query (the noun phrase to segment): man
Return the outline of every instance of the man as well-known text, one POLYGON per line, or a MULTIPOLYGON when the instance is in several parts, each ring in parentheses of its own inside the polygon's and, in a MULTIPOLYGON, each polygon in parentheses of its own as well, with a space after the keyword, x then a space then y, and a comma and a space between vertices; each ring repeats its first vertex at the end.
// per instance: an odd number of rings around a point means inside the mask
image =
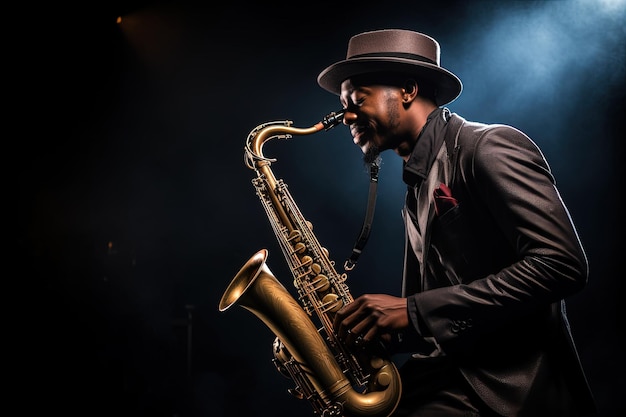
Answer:
POLYGON ((514 127, 470 122, 442 107, 459 97, 463 84, 454 74, 440 66, 440 44, 424 34, 405 30, 381 30, 358 34, 349 40, 347 58, 328 67, 317 77, 321 87, 341 97, 345 123, 368 160, 386 150, 392 150, 403 159, 403 179, 408 188, 403 215, 407 232, 402 297, 380 294, 364 294, 336 314, 335 328, 340 338, 350 345, 358 334, 367 344, 382 340, 393 353, 410 352, 410 358, 401 367, 403 394, 395 416, 576 416, 593 414, 595 406, 570 333, 563 299, 582 290, 587 282, 587 259, 544 156, 532 140, 514 127))

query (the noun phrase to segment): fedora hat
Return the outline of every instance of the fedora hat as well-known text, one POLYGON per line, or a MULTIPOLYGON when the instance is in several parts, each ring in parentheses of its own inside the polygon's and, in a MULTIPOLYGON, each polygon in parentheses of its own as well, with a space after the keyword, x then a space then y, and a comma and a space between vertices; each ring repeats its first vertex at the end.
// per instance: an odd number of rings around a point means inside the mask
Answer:
POLYGON ((317 80, 319 85, 327 91, 339 95, 343 81, 353 76, 381 72, 391 72, 404 73, 415 77, 417 81, 430 84, 434 87, 436 92, 435 99, 438 106, 448 104, 457 98, 462 90, 462 83, 456 75, 440 66, 440 47, 438 42, 431 37, 424 34, 408 30, 394 29, 386 29, 361 33, 354 36, 349 40, 346 59, 335 63, 329 66, 320 73, 317 80))

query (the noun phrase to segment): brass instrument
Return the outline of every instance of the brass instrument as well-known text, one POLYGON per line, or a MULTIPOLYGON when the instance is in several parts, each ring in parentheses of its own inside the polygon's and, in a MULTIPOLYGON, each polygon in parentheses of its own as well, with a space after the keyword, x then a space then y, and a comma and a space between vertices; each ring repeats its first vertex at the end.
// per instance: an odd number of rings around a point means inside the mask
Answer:
POLYGON ((263 144, 273 138, 290 139, 294 135, 307 135, 332 128, 343 121, 343 111, 329 113, 322 121, 309 128, 294 128, 291 121, 270 122, 258 126, 249 133, 245 148, 245 162, 248 167, 256 171, 257 177, 252 182, 271 223, 293 276, 300 304, 273 275, 266 263, 268 251, 262 248, 246 262, 228 286, 219 303, 219 310, 224 311, 236 303, 253 313, 267 325, 277 337, 273 343, 274 363, 280 372, 294 381, 296 386, 288 391, 298 398, 310 400, 315 414, 323 417, 340 416, 358 416, 387 417, 395 410, 400 399, 401 383, 397 368, 386 356, 381 346, 365 345, 350 349, 339 340, 333 328, 333 316, 343 305, 354 301, 346 284, 346 273, 338 274, 326 248, 322 247, 313 233, 311 223, 305 219, 292 198, 284 182, 275 178, 270 168, 271 163, 277 160, 264 157, 262 151, 263 144), (321 326, 319 330, 311 318, 316 316, 321 326))

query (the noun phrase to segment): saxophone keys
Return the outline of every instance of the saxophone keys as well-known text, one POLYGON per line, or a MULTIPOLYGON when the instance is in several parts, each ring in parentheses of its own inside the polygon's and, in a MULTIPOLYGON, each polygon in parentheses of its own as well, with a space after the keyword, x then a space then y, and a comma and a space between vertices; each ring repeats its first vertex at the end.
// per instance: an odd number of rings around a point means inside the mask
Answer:
POLYGON ((336 312, 344 305, 337 295, 333 293, 329 293, 323 297, 322 301, 327 311, 336 312))
POLYGON ((294 245, 293 248, 294 253, 298 253, 299 254, 303 253, 306 249, 306 245, 304 243, 300 242, 299 242, 294 245))
POLYGON ((290 388, 286 391, 293 396, 298 399, 303 399, 304 397, 304 395, 301 390, 297 387, 295 388, 290 388))
POLYGON ((370 361, 370 366, 374 369, 379 369, 383 367, 384 365, 384 361, 382 358, 378 357, 372 357, 370 361))
POLYGON ((306 255, 308 256, 303 256, 300 260, 300 268, 310 265, 313 263, 313 259, 310 256, 306 255))
POLYGON ((288 241, 292 241, 299 242, 302 240, 302 236, 300 231, 298 230, 292 230, 287 238, 288 241))
POLYGON ((376 384, 380 387, 385 387, 389 386, 392 380, 391 376, 388 372, 384 371, 380 371, 376 376, 376 384))
POLYGON ((282 342, 277 336, 273 343, 273 350, 274 358, 272 361, 279 372, 285 377, 290 378, 291 376, 285 364, 291 360, 292 360, 291 354, 287 350, 287 349, 282 342))
POLYGON ((321 266, 317 263, 313 263, 311 266, 311 273, 312 271, 313 275, 317 275, 320 274, 321 270, 322 270, 321 266))
POLYGON ((313 286, 316 292, 317 291, 327 291, 330 287, 330 282, 327 276, 323 274, 319 274, 315 276, 315 277, 312 281, 313 286))

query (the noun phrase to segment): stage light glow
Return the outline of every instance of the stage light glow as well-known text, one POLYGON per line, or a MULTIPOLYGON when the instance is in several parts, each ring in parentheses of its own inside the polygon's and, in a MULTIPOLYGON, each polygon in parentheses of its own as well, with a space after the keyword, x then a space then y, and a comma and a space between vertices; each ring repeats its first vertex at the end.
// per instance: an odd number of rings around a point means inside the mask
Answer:
MULTIPOLYGON (((487 121, 497 121, 515 114, 532 114, 532 109, 542 105, 548 108, 558 108, 561 115, 567 115, 575 106, 584 91, 587 99, 601 99, 593 94, 600 94, 598 89, 590 89, 591 86, 600 86, 604 89, 614 87, 623 83, 623 69, 626 62, 623 43, 626 0, 579 0, 571 2, 545 2, 529 6, 519 2, 517 7, 504 7, 487 21, 479 21, 466 28, 466 38, 471 39, 472 56, 463 58, 463 64, 457 64, 462 79, 471 80, 456 106, 466 106, 475 113, 485 108, 485 115, 474 113, 474 117, 487 121)), ((546 124, 558 130, 553 120, 546 124)), ((550 137, 560 137, 555 131, 550 137)), ((545 124, 538 119, 536 124, 545 124)))
MULTIPOLYGON (((624 11, 626 4, 626 0, 597 0, 601 6, 601 10, 610 13, 624 11)), ((595 3, 595 1, 591 0, 580 0, 587 2, 595 3)))
POLYGON ((116 18, 119 26, 129 43, 145 63, 156 69, 176 62, 175 52, 184 49, 183 33, 185 29, 184 22, 180 21, 180 13, 174 6, 168 7, 159 7, 155 6, 135 11, 116 18))

